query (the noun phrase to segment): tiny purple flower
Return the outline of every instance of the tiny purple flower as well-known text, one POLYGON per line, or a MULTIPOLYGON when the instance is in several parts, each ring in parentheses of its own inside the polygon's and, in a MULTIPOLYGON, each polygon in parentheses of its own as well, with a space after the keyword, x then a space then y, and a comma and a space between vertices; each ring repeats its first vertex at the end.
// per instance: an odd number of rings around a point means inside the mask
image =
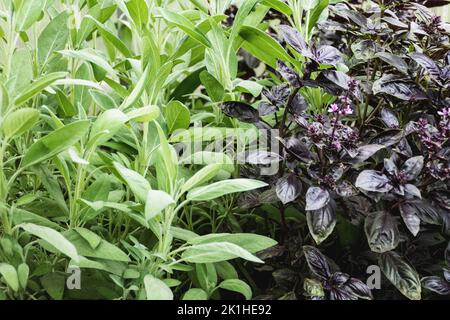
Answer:
POLYGON ((450 108, 443 108, 442 110, 437 112, 438 114, 439 115, 443 117, 449 117, 450 115, 450 108))
POLYGON ((346 108, 340 111, 340 114, 345 115, 349 115, 353 113, 353 111, 351 107, 350 106, 346 106, 346 108))
POLYGON ((334 103, 330 105, 328 111, 328 112, 333 113, 335 113, 339 111, 339 108, 337 104, 335 103, 334 103))

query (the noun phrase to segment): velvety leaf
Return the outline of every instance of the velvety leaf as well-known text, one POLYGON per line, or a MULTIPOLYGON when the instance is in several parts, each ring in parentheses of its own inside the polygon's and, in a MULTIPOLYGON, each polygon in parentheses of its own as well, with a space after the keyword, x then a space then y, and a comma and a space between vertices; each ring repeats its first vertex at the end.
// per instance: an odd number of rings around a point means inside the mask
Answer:
POLYGON ((225 91, 221 83, 212 75, 207 71, 205 70, 200 73, 200 79, 203 85, 204 85, 209 97, 215 102, 222 101, 223 97, 224 97, 225 91))
POLYGON ((131 111, 126 114, 129 120, 132 120, 136 122, 145 123, 155 120, 159 117, 161 113, 159 107, 155 106, 148 106, 146 107, 139 108, 131 111))
POLYGON ((251 253, 256 253, 274 246, 278 243, 274 240, 264 236, 255 234, 235 233, 231 234, 227 233, 216 233, 202 236, 198 236, 187 241, 191 244, 204 244, 213 242, 217 243, 222 242, 226 242, 234 244, 246 250, 251 253))
POLYGON ((170 102, 165 109, 165 116, 167 123, 169 133, 171 133, 178 129, 187 129, 190 124, 190 112, 188 108, 184 104, 180 102, 175 100, 170 102))
POLYGON ((302 190, 302 185, 299 178, 294 174, 287 174, 282 177, 277 181, 276 186, 276 192, 278 197, 282 202, 284 204, 294 201, 300 194, 302 190))
POLYGON ((240 293, 244 296, 246 300, 250 300, 252 297, 252 292, 251 288, 248 284, 241 280, 237 279, 229 279, 223 281, 219 284, 219 288, 240 293))
POLYGON ((208 299, 208 295, 207 294, 203 289, 195 288, 191 288, 184 294, 182 300, 206 300, 208 299))
POLYGON ((314 210, 318 210, 326 206, 330 201, 330 195, 328 191, 319 187, 310 187, 307 192, 306 195, 306 206, 305 210, 310 211, 314 210))
POLYGON ((20 225, 21 228, 27 232, 45 241, 51 245, 59 251, 69 257, 75 261, 78 261, 79 259, 77 250, 74 245, 59 232, 51 228, 37 225, 30 223, 25 223, 20 225))
POLYGON ((114 167, 119 175, 123 180, 129 187, 136 197, 140 202, 145 203, 147 198, 148 192, 151 188, 150 184, 145 178, 135 171, 127 168, 121 164, 115 161, 114 167))
POLYGON ((398 246, 399 240, 399 232, 395 221, 392 216, 388 212, 384 211, 380 211, 371 213, 366 217, 364 227, 369 246, 373 252, 381 253, 386 252, 394 249, 398 246))
POLYGON ((264 262, 246 250, 232 243, 226 242, 211 242, 213 243, 200 244, 189 247, 183 252, 182 257, 184 261, 195 263, 211 263, 229 260, 231 259, 240 258, 253 262, 260 263, 264 262))
POLYGON ((38 62, 41 67, 47 64, 50 59, 58 50, 62 50, 64 49, 69 36, 69 30, 67 26, 67 23, 69 16, 67 12, 63 11, 53 19, 50 22, 40 34, 37 42, 38 46, 37 50, 38 52, 38 62))
MULTIPOLYGON (((243 48, 255 57, 269 66, 275 69, 277 66, 277 60, 281 59, 285 61, 294 61, 277 40, 275 40, 272 36, 260 29, 252 26, 244 25, 239 29, 239 35, 244 41, 242 45, 243 48)), ((237 13, 242 12, 242 7, 237 13)), ((236 20, 233 25, 236 26, 236 20)), ((249 3, 247 0, 244 4, 249 3)), ((257 0, 250 0, 255 1, 257 0)))
POLYGON ((0 274, 3 278, 6 283, 13 291, 17 292, 19 289, 19 281, 17 272, 15 268, 11 265, 7 263, 0 263, 0 274))
POLYGON ((105 240, 91 231, 86 229, 78 228, 77 229, 69 230, 63 232, 64 237, 73 244, 77 251, 79 255, 86 257, 90 257, 95 258, 123 262, 129 262, 130 260, 126 253, 116 246, 105 240))
POLYGON ((217 182, 203 187, 199 187, 191 190, 187 195, 187 199, 193 201, 205 201, 212 200, 227 194, 252 190, 260 188, 267 186, 267 184, 263 182, 255 180, 249 179, 231 179, 217 182))
POLYGON ((16 31, 20 31, 24 32, 28 30, 33 24, 37 22, 40 16, 42 11, 45 7, 46 3, 46 0, 36 0, 32 2, 30 1, 23 1, 15 16, 16 26, 16 31))
POLYGON ((188 191, 205 183, 212 179, 218 174, 222 167, 222 166, 223 165, 215 163, 217 164, 212 164, 208 165, 201 169, 193 175, 190 179, 185 182, 183 186, 182 191, 188 191))
POLYGON ((403 295, 412 300, 421 300, 421 283, 418 275, 416 271, 400 256, 394 252, 387 252, 380 255, 378 262, 381 269, 384 274, 389 280, 403 295))
POLYGON ((22 160, 22 167, 27 167, 42 162, 55 156, 75 144, 83 137, 84 137, 88 130, 90 125, 89 121, 83 120, 74 122, 54 131, 35 142, 26 152, 22 160))
POLYGON ((26 132, 34 126, 37 122, 39 118, 40 114, 38 110, 29 108, 22 108, 11 113, 6 116, 1 124, 2 128, 4 134, 8 139, 17 136, 19 136, 26 132))
POLYGON ((166 208, 170 205, 175 203, 174 199, 170 195, 163 191, 157 190, 149 190, 147 195, 145 207, 145 218, 147 221, 153 218, 162 212, 166 208))
POLYGON ((114 135, 118 133, 119 131, 124 125, 128 120, 128 118, 121 110, 117 109, 109 109, 102 113, 96 120, 92 126, 89 139, 91 144, 99 145, 104 143, 111 139, 114 135))
POLYGON ((331 275, 331 270, 328 262, 326 257, 316 248, 311 246, 303 246, 303 252, 309 267, 312 273, 318 277, 323 280, 328 280, 331 275))
POLYGON ((162 281, 150 275, 146 275, 144 278, 144 284, 147 300, 173 300, 173 294, 170 288, 162 281))

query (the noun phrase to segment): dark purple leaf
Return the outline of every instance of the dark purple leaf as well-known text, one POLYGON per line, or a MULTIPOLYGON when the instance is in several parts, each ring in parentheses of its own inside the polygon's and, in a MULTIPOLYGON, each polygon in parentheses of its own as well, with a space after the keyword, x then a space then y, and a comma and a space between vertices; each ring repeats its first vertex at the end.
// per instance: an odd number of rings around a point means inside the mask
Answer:
POLYGON ((262 150, 256 150, 254 151, 244 152, 237 155, 238 160, 244 163, 247 163, 255 165, 269 165, 275 162, 278 162, 282 160, 282 158, 279 154, 262 150))
POLYGON ((352 78, 348 76, 348 75, 344 73, 339 71, 329 70, 325 70, 321 72, 327 79, 340 87, 345 90, 349 90, 349 86, 348 85, 352 78))
POLYGON ((299 139, 293 136, 288 138, 283 142, 285 148, 286 148, 287 152, 299 160, 305 162, 310 162, 311 158, 311 154, 309 149, 307 145, 299 139))
POLYGON ((353 296, 351 292, 344 287, 342 288, 332 288, 330 292, 330 299, 333 300, 356 300, 358 299, 354 296, 353 296))
POLYGON ((286 80, 294 87, 299 87, 300 85, 300 78, 298 74, 293 70, 286 65, 283 61, 279 60, 278 61, 277 66, 278 66, 277 70, 285 80, 286 80))
POLYGON ((372 300, 373 298, 370 288, 363 282, 361 280, 354 278, 350 278, 346 284, 347 288, 349 288, 353 294, 359 298, 363 299, 372 300))
POLYGON ((386 52, 378 52, 375 56, 394 67, 401 72, 405 74, 408 74, 408 66, 406 62, 401 58, 396 55, 386 52))
POLYGON ((265 89, 262 92, 272 104, 278 107, 281 107, 286 101, 290 93, 289 86, 286 84, 281 84, 283 85, 274 86, 270 91, 265 89))
POLYGON ((336 212, 335 214, 336 206, 334 200, 330 200, 328 204, 320 209, 306 212, 307 223, 310 233, 318 245, 328 238, 334 230, 336 223, 336 212))
POLYGON ((400 142, 404 136, 404 135, 403 131, 399 130, 387 130, 382 132, 372 139, 369 141, 373 144, 379 144, 383 145, 387 147, 394 145, 400 142))
POLYGON ((398 169, 393 159, 389 158, 385 158, 384 161, 384 169, 392 176, 397 174, 398 170, 398 169))
POLYGON ((326 206, 330 201, 330 196, 328 191, 319 187, 310 187, 307 192, 306 195, 306 206, 305 210, 318 210, 326 206))
POLYGON ((441 69, 436 65, 434 61, 423 54, 418 52, 415 52, 410 55, 413 60, 414 61, 423 67, 431 76, 436 77, 440 77, 441 73, 441 69))
POLYGON ((282 268, 284 269, 280 269, 273 271, 272 275, 277 285, 278 286, 285 289, 286 290, 292 289, 292 284, 296 281, 297 275, 294 271, 287 268, 282 268))
POLYGON ((399 126, 399 122, 396 116, 391 110, 384 108, 383 108, 380 113, 382 121, 390 128, 398 128, 399 126))
POLYGON ((371 213, 366 217, 364 227, 369 246, 372 251, 379 253, 390 251, 396 248, 399 242, 399 232, 396 224, 392 216, 388 212, 384 211, 380 211, 371 213))
POLYGON ((402 138, 398 143, 395 149, 396 152, 403 155, 407 157, 411 157, 412 155, 412 150, 406 138, 402 138))
POLYGON ((359 175, 356 181, 355 186, 362 189, 367 191, 378 192, 389 192, 394 187, 390 183, 389 178, 385 175, 377 171, 373 170, 363 170, 359 175))
POLYGON ((386 147, 385 146, 380 144, 368 144, 370 145, 365 145, 358 148, 357 147, 356 155, 348 162, 355 164, 360 163, 365 161, 371 157, 377 152, 382 149, 386 147))
POLYGON ((407 160, 402 166, 401 169, 406 175, 407 180, 409 181, 413 180, 419 175, 422 170, 424 163, 424 157, 422 156, 417 156, 407 160))
POLYGON ((299 178, 293 173, 282 176, 277 182, 276 187, 276 191, 278 198, 282 201, 283 205, 293 201, 300 195, 302 189, 302 185, 299 178))
POLYGON ((383 20, 392 25, 397 27, 407 29, 408 27, 408 25, 404 23, 397 18, 387 17, 383 17, 382 21, 383 20))
POLYGON ((420 229, 420 219, 416 214, 416 212, 415 207, 407 204, 401 204, 400 207, 400 212, 403 220, 409 231, 415 236, 417 235, 420 229))
POLYGON ((303 246, 303 251, 308 265, 311 272, 321 279, 324 280, 328 280, 331 275, 330 267, 326 257, 317 249, 311 246, 303 246))
POLYGON ((421 279, 421 282, 423 287, 440 295, 450 295, 450 283, 447 282, 443 279, 439 277, 435 276, 429 276, 421 279))
POLYGON ((251 123, 255 123, 260 121, 258 110, 249 105, 241 102, 235 101, 230 101, 222 103, 222 109, 225 114, 230 117, 235 118, 241 121, 251 123))
POLYGON ((392 75, 385 75, 373 83, 372 89, 374 94, 383 93, 390 95, 402 100, 409 101, 414 101, 423 100, 427 99, 426 95, 415 84, 406 82, 402 82, 402 80, 392 75))
POLYGON ((353 43, 351 46, 353 52, 356 59, 367 61, 372 59, 376 56, 374 55, 381 50, 379 46, 375 41, 369 40, 364 40, 353 43))
POLYGON ((346 10, 342 12, 347 19, 349 19, 362 28, 367 28, 368 24, 368 20, 364 15, 357 11, 354 11, 346 10))
POLYGON ((309 58, 313 58, 311 51, 300 33, 300 32, 293 28, 289 26, 285 25, 280 25, 280 29, 286 42, 299 53, 304 56, 309 58))
POLYGON ((351 277, 347 274, 342 272, 336 272, 331 276, 329 281, 330 285, 338 287, 344 285, 350 278, 351 277))
POLYGON ((274 105, 265 101, 264 101, 260 103, 258 110, 261 117, 269 115, 274 113, 277 111, 277 107, 274 105))
POLYGON ((289 110, 294 116, 298 116, 302 114, 308 107, 308 103, 304 97, 299 94, 297 94, 293 99, 290 106, 289 110))
POLYGON ((443 221, 442 217, 439 210, 430 205, 427 201, 423 200, 410 200, 402 204, 402 210, 407 211, 413 213, 419 217, 422 222, 429 224, 438 225, 442 225, 443 221))
POLYGON ((345 181, 343 181, 343 182, 336 186, 336 190, 335 190, 338 195, 342 197, 349 197, 355 194, 355 193, 352 186, 349 182, 345 181))
POLYGON ((450 267, 450 240, 449 242, 446 249, 445 253, 445 257, 447 265, 449 265, 450 267))
POLYGON ((450 269, 444 268, 443 271, 444 277, 446 281, 450 283, 450 269))
POLYGON ((393 251, 389 251, 380 255, 378 263, 382 271, 388 280, 405 296, 412 300, 421 300, 421 285, 419 276, 415 270, 400 255, 393 251))
POLYGON ((313 52, 315 60, 319 63, 327 65, 331 65, 336 66, 336 64, 342 61, 342 56, 340 52, 340 51, 333 47, 328 45, 323 45, 325 46, 321 46, 317 49, 314 49, 314 52, 313 52))
POLYGON ((418 198, 421 198, 421 193, 420 191, 415 185, 411 184, 406 184, 405 183, 404 188, 405 193, 418 198))

